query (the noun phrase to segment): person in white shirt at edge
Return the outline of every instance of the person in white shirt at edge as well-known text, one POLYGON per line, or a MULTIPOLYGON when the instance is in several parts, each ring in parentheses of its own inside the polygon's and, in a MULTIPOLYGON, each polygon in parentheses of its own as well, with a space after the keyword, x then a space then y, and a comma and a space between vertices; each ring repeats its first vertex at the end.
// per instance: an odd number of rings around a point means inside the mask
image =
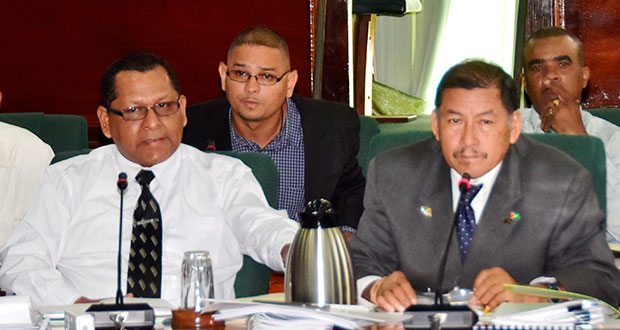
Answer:
POLYGON ((124 198, 121 273, 124 293, 126 288, 134 209, 142 188, 134 178, 141 169, 151 170, 156 176, 150 184, 150 190, 161 208, 162 237, 161 280, 161 297, 177 307, 180 303, 181 264, 184 251, 208 250, 212 258, 215 298, 234 299, 233 282, 242 264, 242 254, 246 254, 275 270, 283 270, 288 247, 298 228, 298 224, 289 220, 285 212, 270 208, 258 183, 249 168, 235 158, 214 154, 208 154, 181 143, 182 131, 186 121, 186 98, 181 93, 177 78, 165 60, 151 53, 131 53, 117 60, 109 66, 102 80, 102 100, 97 112, 104 135, 115 142, 49 167, 39 195, 21 223, 17 225, 0 254, 4 261, 0 273, 0 287, 11 293, 30 296, 34 306, 90 302, 115 295, 119 220, 119 193, 116 182, 120 172, 126 172, 129 181, 124 198), (137 108, 144 111, 144 119, 126 120, 137 108))
POLYGON ((575 135, 590 135, 600 138, 604 143, 606 152, 607 206, 607 221, 608 241, 620 242, 620 127, 580 109, 582 90, 587 86, 591 71, 585 64, 583 43, 573 34, 559 27, 547 27, 535 32, 526 43, 523 54, 525 89, 532 103, 533 108, 521 109, 524 133, 533 133, 554 132, 575 135))
MULTIPOLYGON (((52 148, 33 133, 23 128, 2 122, 0 122, 0 186, 3 190, 0 194, 0 247, 3 246, 9 234, 13 228, 23 217, 36 194, 42 181, 45 170, 54 156, 52 148)), ((0 93, 0 104, 2 99, 2 93, 0 93)))

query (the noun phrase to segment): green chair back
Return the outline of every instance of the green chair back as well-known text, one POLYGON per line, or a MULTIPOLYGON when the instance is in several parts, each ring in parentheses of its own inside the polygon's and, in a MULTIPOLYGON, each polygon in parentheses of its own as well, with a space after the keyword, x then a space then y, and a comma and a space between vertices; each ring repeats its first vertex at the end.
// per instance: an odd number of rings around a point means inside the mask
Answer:
MULTIPOLYGON (((253 173, 262 187, 270 207, 277 208, 278 204, 279 173, 271 157, 265 154, 254 152, 243 153, 230 151, 217 151, 217 153, 234 157, 239 159, 246 165, 251 168, 253 173)), ((248 256, 244 255, 243 265, 241 269, 237 274, 234 285, 235 293, 236 297, 243 297, 254 296, 268 293, 271 273, 271 269, 264 265, 257 262, 248 256)))
POLYGON ((620 108, 599 108, 595 109, 590 109, 586 110, 588 111, 595 116, 606 120, 612 123, 617 126, 620 126, 620 108))
MULTIPOLYGON (((606 162, 604 144, 599 138, 591 136, 578 136, 558 134, 523 134, 538 141, 552 146, 564 152, 579 162, 590 172, 601 210, 606 210, 606 162)), ((432 132, 427 130, 418 130, 402 131, 398 131, 382 132, 374 137, 371 142, 369 154, 370 159, 384 151, 404 145, 417 142, 432 136, 432 132)))
POLYGON ((86 119, 78 115, 56 114, 46 114, 40 112, 36 113, 0 113, 0 121, 15 125, 27 129, 39 137, 43 141, 51 146, 55 154, 62 153, 68 151, 80 151, 88 148, 88 129, 86 119))

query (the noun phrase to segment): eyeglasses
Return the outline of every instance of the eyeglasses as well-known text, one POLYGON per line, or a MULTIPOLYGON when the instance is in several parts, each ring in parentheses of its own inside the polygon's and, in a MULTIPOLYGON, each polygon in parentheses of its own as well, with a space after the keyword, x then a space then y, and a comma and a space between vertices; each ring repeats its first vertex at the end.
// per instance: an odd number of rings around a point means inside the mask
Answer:
POLYGON ((176 113, 180 107, 180 100, 181 94, 178 98, 176 101, 164 102, 158 103, 152 106, 129 107, 123 110, 118 110, 111 108, 107 108, 107 111, 110 113, 121 116, 124 120, 129 121, 135 121, 144 119, 147 115, 149 109, 153 109, 159 117, 172 115, 176 113))
POLYGON ((237 70, 227 70, 227 75, 231 80, 244 83, 248 81, 250 78, 254 77, 259 85, 269 86, 274 85, 282 80, 284 76, 291 72, 290 70, 286 71, 282 76, 278 77, 272 74, 268 73, 261 73, 256 75, 252 75, 245 71, 237 70))

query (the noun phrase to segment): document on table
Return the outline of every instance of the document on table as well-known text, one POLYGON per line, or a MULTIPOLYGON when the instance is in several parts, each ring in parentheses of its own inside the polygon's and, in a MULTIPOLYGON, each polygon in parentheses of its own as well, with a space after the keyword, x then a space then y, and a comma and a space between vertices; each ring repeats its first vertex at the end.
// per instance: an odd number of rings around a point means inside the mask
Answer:
POLYGON ((33 326, 38 322, 32 309, 30 299, 28 296, 4 296, 0 298, 0 329, 10 329, 14 330, 19 329, 39 329, 33 326))
POLYGON ((265 303, 241 301, 211 300, 214 303, 210 305, 208 310, 203 309, 203 312, 208 311, 218 310, 218 313, 214 314, 214 319, 219 320, 225 320, 246 317, 257 314, 266 314, 259 317, 270 322, 280 322, 284 325, 290 326, 293 322, 300 320, 310 320, 324 322, 321 324, 331 324, 346 329, 355 329, 365 325, 374 324, 398 324, 412 317, 401 313, 395 313, 375 312, 364 306, 358 305, 343 305, 331 304, 324 307, 320 307, 310 304, 297 304, 265 303))

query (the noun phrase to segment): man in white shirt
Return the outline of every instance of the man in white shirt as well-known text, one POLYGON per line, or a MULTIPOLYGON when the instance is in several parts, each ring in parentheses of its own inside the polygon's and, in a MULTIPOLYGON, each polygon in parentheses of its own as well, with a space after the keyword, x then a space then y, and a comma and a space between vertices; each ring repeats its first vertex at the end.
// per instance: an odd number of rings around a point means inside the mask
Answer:
POLYGON ((620 127, 582 110, 580 106, 582 91, 588 83, 590 71, 585 64, 583 44, 574 34, 557 27, 539 29, 527 40, 523 54, 525 88, 534 108, 521 109, 523 132, 532 133, 554 132, 575 135, 591 135, 600 138, 604 143, 606 152, 607 202, 607 225, 610 238, 620 243, 620 127))
MULTIPOLYGON (((401 311, 418 301, 416 292, 424 292, 428 288, 445 292, 457 286, 474 290, 471 302, 492 309, 504 301, 521 302, 540 300, 518 295, 504 288, 504 284, 548 285, 597 297, 617 306, 620 302, 620 274, 613 264, 613 256, 605 241, 603 225, 604 216, 599 207, 588 171, 565 154, 520 135, 521 119, 518 109, 518 95, 513 79, 499 67, 482 61, 465 61, 454 66, 445 74, 439 85, 431 121, 434 137, 418 143, 387 151, 376 157, 370 163, 364 201, 364 210, 357 233, 350 242, 360 296, 390 311, 401 311), (459 180, 466 172, 471 176, 473 185, 483 185, 477 194, 461 196, 458 190, 459 180), (445 273, 437 289, 438 274, 443 251, 450 237, 453 241, 447 254, 445 273), (454 212, 459 213, 455 233, 450 233, 454 212)), ((469 191, 476 191, 481 187, 472 186, 469 191)))
POLYGON ((214 154, 207 154, 181 143, 182 130, 186 122, 186 99, 180 92, 178 80, 169 65, 157 55, 146 53, 131 53, 109 65, 102 81, 102 100, 97 112, 104 134, 114 140, 114 144, 98 148, 87 155, 77 156, 50 167, 38 198, 22 222, 15 229, 1 253, 4 262, 0 271, 0 287, 20 295, 30 295, 34 305, 66 304, 113 296, 116 291, 116 268, 119 220, 119 191, 116 184, 120 171, 128 175, 128 185, 124 195, 122 246, 122 289, 130 290, 129 276, 139 282, 148 277, 134 278, 132 260, 135 256, 132 237, 143 237, 133 230, 162 228, 160 236, 148 236, 160 250, 148 250, 154 264, 144 268, 159 276, 160 286, 148 281, 155 297, 166 299, 174 306, 179 306, 181 290, 181 261, 185 251, 209 250, 213 264, 215 298, 234 298, 233 281, 242 264, 242 254, 246 254, 276 270, 283 270, 283 260, 298 226, 287 219, 287 213, 270 208, 258 183, 249 169, 236 159, 214 154), (151 171, 155 178, 145 185, 153 198, 140 203, 140 209, 150 205, 159 214, 147 220, 138 221, 136 201, 146 195, 135 177, 144 171, 151 171))
MULTIPOLYGON (((3 190, 0 194, 0 247, 3 246, 9 234, 13 228, 23 217, 40 186, 45 170, 54 156, 52 148, 31 132, 20 127, 0 122, 0 186, 3 190)), ((2 99, 2 93, 0 93, 0 104, 2 99)))

